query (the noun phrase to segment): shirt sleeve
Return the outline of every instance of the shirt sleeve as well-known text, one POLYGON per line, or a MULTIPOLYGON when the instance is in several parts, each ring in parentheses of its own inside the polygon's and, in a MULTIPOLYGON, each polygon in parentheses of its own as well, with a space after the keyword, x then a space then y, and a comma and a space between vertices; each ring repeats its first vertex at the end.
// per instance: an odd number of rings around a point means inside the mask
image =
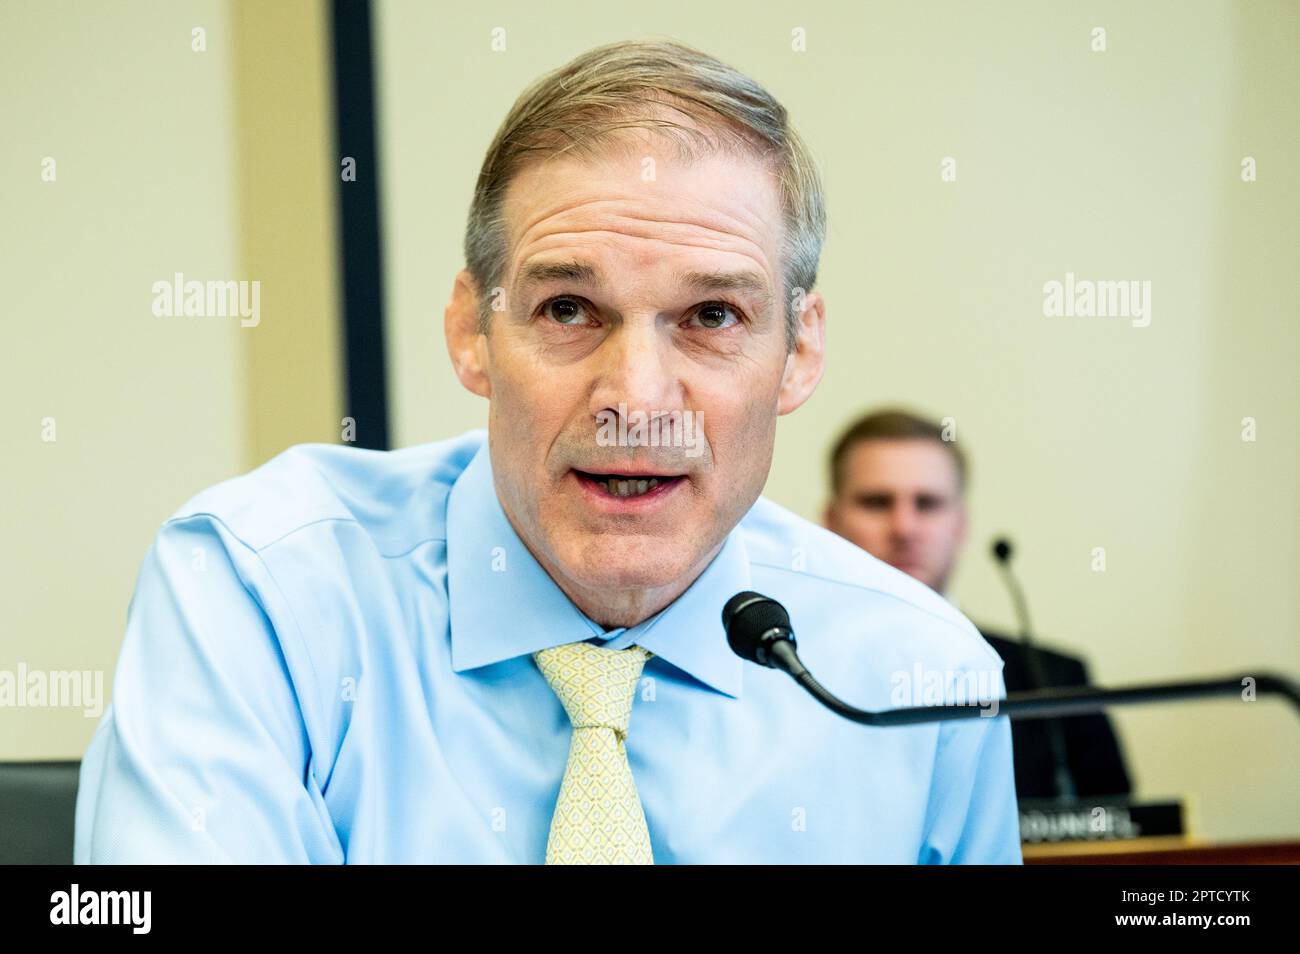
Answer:
POLYGON ((299 863, 342 861, 343 852, 310 766, 311 747, 298 697, 278 636, 256 593, 274 585, 257 555, 210 515, 170 520, 159 532, 142 565, 128 613, 126 631, 114 679, 112 703, 105 712, 82 761, 76 811, 74 859, 77 863, 299 863))
MULTIPOLYGON (((926 834, 918 861, 927 864, 1022 864, 1010 721, 1008 716, 982 716, 941 722, 926 824, 926 834)), ((999 698, 1005 697, 1005 685, 998 674, 999 698)))

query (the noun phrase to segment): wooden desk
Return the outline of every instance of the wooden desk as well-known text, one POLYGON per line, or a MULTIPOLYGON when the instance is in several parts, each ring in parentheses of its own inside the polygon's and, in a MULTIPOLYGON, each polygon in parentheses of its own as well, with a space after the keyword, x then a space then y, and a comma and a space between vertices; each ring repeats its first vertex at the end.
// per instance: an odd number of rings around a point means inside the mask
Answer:
POLYGON ((1300 864, 1300 841, 1264 842, 1249 842, 1230 844, 1209 844, 1183 836, 1167 836, 1096 842, 1070 842, 1021 845, 1025 864, 1076 864, 1109 865, 1148 864, 1162 865, 1195 864, 1239 865, 1244 864, 1300 864))

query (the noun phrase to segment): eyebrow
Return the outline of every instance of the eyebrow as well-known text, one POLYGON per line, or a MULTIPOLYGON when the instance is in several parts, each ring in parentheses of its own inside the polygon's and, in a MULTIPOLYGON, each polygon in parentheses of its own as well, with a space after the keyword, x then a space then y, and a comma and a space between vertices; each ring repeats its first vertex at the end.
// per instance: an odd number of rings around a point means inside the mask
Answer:
POLYGON ((523 271, 519 279, 520 288, 525 290, 539 284, 561 280, 579 284, 592 285, 600 284, 598 272, 590 265, 576 261, 559 261, 557 262, 539 262, 528 265, 523 271))
MULTIPOLYGON (((773 295, 764 276, 755 271, 714 271, 688 270, 674 275, 677 282, 697 292, 728 291, 753 296, 765 310, 771 307, 773 295)), ((590 264, 574 260, 532 263, 524 268, 519 278, 520 290, 526 291, 537 285, 555 281, 564 281, 591 286, 602 286, 604 282, 599 271, 590 264)))

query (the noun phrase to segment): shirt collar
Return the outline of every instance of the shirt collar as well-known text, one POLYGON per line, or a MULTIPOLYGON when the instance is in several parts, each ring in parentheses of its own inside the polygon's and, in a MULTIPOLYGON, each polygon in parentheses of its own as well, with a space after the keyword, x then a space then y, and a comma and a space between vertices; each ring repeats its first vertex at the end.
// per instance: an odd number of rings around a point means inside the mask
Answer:
POLYGON ((453 671, 462 672, 561 644, 597 639, 610 648, 620 649, 636 643, 720 693, 739 698, 744 662, 729 649, 721 621, 721 608, 734 593, 750 588, 749 562, 739 528, 733 528, 716 558, 682 595, 662 611, 633 627, 607 632, 581 612, 542 568, 521 541, 501 508, 493 480, 488 444, 486 440, 454 484, 447 503, 447 573, 453 671))

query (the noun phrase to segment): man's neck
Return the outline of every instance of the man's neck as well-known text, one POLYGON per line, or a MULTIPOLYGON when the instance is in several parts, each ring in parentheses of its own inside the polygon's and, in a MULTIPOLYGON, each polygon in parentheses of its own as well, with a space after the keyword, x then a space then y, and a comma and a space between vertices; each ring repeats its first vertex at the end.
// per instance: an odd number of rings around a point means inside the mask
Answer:
POLYGON ((589 619, 606 630, 629 628, 657 614, 684 593, 711 563, 726 543, 726 536, 708 553, 680 577, 661 587, 621 587, 606 585, 590 588, 567 576, 539 549, 532 546, 512 517, 508 508, 502 502, 502 511, 520 541, 543 570, 571 602, 589 619))
POLYGON ((725 543, 725 539, 684 575, 667 586, 651 588, 588 588, 568 579, 542 559, 538 558, 539 563, 555 583, 584 615, 608 631, 612 629, 629 628, 659 613, 689 589, 717 555, 725 543))

